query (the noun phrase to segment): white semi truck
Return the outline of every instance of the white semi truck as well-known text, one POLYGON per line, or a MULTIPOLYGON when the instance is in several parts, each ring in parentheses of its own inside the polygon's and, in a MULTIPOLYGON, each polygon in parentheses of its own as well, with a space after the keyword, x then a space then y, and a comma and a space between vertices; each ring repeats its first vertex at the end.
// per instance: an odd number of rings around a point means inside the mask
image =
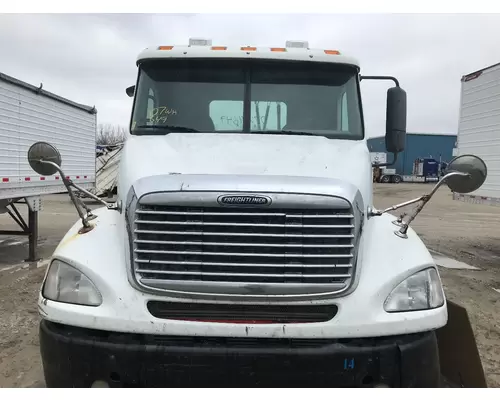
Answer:
POLYGON ((59 176, 45 177, 35 173, 30 167, 25 155, 32 144, 41 140, 47 140, 59 148, 64 159, 64 168, 68 177, 81 185, 84 189, 93 189, 95 181, 96 108, 83 105, 54 94, 43 89, 41 85, 37 87, 7 75, 0 73, 0 213, 8 213, 12 219, 20 229, 16 230, 4 229, 0 230, 0 235, 27 235, 29 239, 29 261, 37 260, 38 213, 42 208, 42 196, 50 194, 65 192, 65 187, 59 176), (18 205, 24 203, 28 210, 28 218, 26 222, 18 205))
MULTIPOLYGON (((126 91, 134 99, 129 136, 121 152, 117 201, 89 213, 76 205, 81 219, 70 229, 54 252, 41 289, 38 305, 41 317, 40 344, 46 382, 48 387, 237 386, 439 387, 443 377, 462 386, 484 386, 484 376, 465 309, 446 301, 436 263, 422 241, 408 225, 417 214, 398 220, 388 212, 420 201, 420 210, 435 192, 382 211, 373 207, 371 164, 364 131, 360 82, 371 79, 391 79, 396 85, 387 92, 387 151, 395 155, 402 150, 406 129, 406 95, 394 77, 361 76, 358 61, 335 50, 311 49, 306 42, 288 41, 285 48, 212 46, 211 41, 195 39, 188 45, 150 47, 139 54, 137 83, 126 91)), ((484 165, 475 156, 463 156, 450 163, 448 175, 439 182, 461 192, 475 190, 485 179, 484 165)), ((59 151, 49 143, 36 143, 27 154, 32 168, 44 175, 60 174, 72 198, 78 186, 65 179, 59 151)))
POLYGON ((500 63, 463 76, 461 80, 461 94, 458 132, 455 155, 473 153, 481 157, 487 165, 488 171, 488 176, 483 186, 471 193, 467 194, 454 193, 454 198, 471 203, 495 205, 500 206, 500 81, 500 63))

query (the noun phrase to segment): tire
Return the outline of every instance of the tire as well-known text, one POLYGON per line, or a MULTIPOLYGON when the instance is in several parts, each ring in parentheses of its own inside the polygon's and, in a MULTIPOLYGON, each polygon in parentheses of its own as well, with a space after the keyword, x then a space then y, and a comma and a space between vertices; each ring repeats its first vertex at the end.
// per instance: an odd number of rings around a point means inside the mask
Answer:
POLYGON ((381 181, 380 179, 381 183, 390 183, 390 176, 382 176, 381 181))
POLYGON ((396 174, 393 178, 393 182, 396 184, 401 183, 402 181, 402 180, 401 176, 397 175, 396 174))

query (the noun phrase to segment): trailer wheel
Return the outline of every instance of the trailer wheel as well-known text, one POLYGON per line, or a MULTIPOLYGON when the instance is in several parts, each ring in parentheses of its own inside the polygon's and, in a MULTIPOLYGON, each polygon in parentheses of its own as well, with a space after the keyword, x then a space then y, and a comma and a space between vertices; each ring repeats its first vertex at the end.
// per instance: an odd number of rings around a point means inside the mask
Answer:
POLYGON ((381 180, 382 183, 389 183, 390 181, 390 176, 385 175, 385 176, 382 177, 381 180))
POLYGON ((393 177, 393 181, 396 185, 397 184, 402 182, 402 177, 398 175, 394 175, 393 177))

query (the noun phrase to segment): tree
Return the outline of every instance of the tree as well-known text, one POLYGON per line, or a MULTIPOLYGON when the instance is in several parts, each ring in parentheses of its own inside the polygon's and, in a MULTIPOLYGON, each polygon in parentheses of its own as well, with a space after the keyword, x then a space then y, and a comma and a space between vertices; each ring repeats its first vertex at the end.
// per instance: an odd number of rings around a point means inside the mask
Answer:
POLYGON ((118 125, 104 124, 99 124, 97 129, 96 142, 97 145, 114 145, 123 142, 125 139, 127 134, 126 129, 122 126, 118 125))

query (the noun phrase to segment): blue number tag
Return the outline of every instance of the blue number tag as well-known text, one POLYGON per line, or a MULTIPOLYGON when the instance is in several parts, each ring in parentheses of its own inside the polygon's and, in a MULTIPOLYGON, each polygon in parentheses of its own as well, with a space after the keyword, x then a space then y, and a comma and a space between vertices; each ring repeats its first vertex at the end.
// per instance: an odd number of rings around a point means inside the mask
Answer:
POLYGON ((347 359, 344 359, 344 370, 353 369, 354 369, 355 363, 354 358, 349 359, 345 358, 347 359))

